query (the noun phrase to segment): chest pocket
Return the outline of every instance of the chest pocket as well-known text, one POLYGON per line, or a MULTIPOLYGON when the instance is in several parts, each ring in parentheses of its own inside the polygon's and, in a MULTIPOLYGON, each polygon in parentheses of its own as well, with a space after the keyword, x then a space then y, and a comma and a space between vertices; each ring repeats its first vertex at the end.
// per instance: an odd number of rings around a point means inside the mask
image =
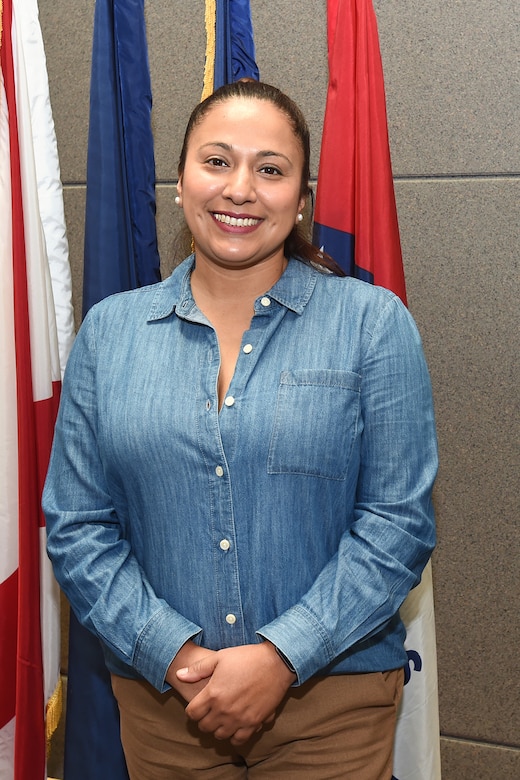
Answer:
POLYGON ((352 372, 333 370, 309 370, 282 371, 268 456, 267 470, 269 474, 303 474, 338 480, 345 479, 359 425, 361 376, 352 372))

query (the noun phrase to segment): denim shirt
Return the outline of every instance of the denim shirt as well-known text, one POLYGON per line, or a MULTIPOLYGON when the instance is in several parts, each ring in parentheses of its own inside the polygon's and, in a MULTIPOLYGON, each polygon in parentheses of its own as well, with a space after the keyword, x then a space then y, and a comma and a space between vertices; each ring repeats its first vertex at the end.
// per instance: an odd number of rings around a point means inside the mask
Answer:
POLYGON ((165 673, 178 650, 189 639, 211 649, 269 640, 291 661, 300 683, 314 675, 386 670, 405 665, 404 630, 397 611, 408 593, 419 581, 435 542, 431 491, 437 468, 436 440, 430 383, 418 332, 408 311, 393 293, 356 280, 338 278, 291 259, 281 279, 255 302, 250 328, 244 333, 233 379, 219 413, 217 391, 220 357, 216 333, 194 302, 189 281, 194 257, 190 257, 165 282, 110 297, 92 308, 79 332, 67 368, 43 504, 47 519, 49 553, 57 578, 80 621, 103 640, 108 668, 117 674, 147 678, 158 690, 166 690, 165 673))

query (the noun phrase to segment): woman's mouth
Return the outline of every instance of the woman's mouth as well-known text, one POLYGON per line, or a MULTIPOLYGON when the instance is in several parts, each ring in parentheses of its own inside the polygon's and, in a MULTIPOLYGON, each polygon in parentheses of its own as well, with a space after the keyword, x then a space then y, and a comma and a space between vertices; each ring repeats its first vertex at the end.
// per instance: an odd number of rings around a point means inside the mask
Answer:
POLYGON ((245 216, 232 216, 224 213, 212 212, 213 218, 218 222, 224 225, 232 227, 245 228, 255 227, 257 225, 262 221, 261 219, 245 216))

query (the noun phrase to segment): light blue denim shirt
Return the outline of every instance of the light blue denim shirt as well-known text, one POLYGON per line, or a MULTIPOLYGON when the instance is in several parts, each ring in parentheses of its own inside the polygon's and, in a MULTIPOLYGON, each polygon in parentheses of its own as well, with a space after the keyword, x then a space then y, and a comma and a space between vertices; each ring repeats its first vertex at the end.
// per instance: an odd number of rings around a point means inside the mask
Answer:
POLYGON ((437 468, 436 441, 430 383, 417 330, 408 311, 392 293, 355 280, 326 275, 294 259, 272 289, 256 300, 250 328, 244 333, 235 373, 219 414, 217 395, 219 350, 216 333, 193 301, 189 280, 194 258, 187 258, 165 282, 107 298, 91 310, 79 332, 67 368, 44 500, 48 526, 48 549, 58 579, 80 621, 102 639, 110 671, 129 676, 143 676, 161 691, 169 664, 188 638, 213 649, 270 639, 291 662, 301 683, 313 675, 384 670, 405 665, 404 630, 397 611, 410 589, 417 584, 435 543, 431 491, 437 468))

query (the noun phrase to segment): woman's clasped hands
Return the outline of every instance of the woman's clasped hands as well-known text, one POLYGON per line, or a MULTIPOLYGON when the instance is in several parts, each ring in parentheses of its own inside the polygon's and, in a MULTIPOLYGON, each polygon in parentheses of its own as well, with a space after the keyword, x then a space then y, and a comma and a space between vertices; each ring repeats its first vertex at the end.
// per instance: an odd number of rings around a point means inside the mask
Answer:
POLYGON ((211 733, 219 740, 228 740, 234 745, 241 745, 274 720, 277 708, 296 677, 288 668, 270 642, 265 641, 259 644, 226 648, 218 651, 210 651, 189 642, 181 648, 168 672, 166 679, 188 702, 186 713, 189 718, 197 723, 201 731, 211 733))

